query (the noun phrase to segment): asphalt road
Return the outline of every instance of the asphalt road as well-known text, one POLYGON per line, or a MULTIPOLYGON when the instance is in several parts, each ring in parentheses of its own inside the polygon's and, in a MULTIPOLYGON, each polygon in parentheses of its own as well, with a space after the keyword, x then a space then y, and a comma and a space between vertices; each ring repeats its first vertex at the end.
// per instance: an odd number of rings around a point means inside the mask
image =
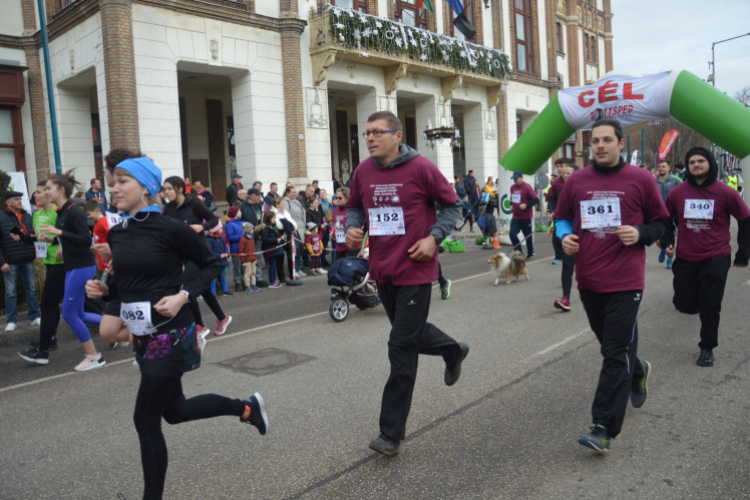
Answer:
MULTIPOLYGON (((227 335, 210 339, 201 369, 182 378, 187 397, 209 392, 243 398, 259 390, 269 404, 270 430, 266 437, 230 417, 163 427, 171 455, 165 499, 377 498, 382 499, 489 498, 518 499, 583 498, 750 499, 750 458, 748 380, 750 376, 750 340, 748 336, 750 271, 731 269, 725 298, 716 367, 696 367, 699 318, 678 314, 671 304, 671 273, 657 263, 657 249, 649 249, 646 290, 640 320, 639 355, 653 363, 649 400, 641 410, 629 408, 623 430, 607 456, 598 456, 575 442, 590 424, 590 408, 602 359, 575 292, 572 313, 562 314, 551 306, 560 293, 559 267, 550 266, 551 244, 540 236, 536 261, 528 265, 531 281, 493 287, 485 260, 492 253, 468 246, 465 254, 441 254, 444 275, 454 280, 451 299, 442 302, 435 288, 430 320, 471 347, 460 382, 449 388, 444 385, 442 360, 422 356, 403 452, 392 459, 379 456, 366 447, 377 434, 380 399, 389 368, 386 351, 389 324, 382 308, 352 312, 344 323, 334 323, 328 315, 329 295, 324 278, 306 278, 303 286, 223 299, 221 303, 234 318, 227 335), (280 349, 299 364, 257 377, 220 363, 266 349, 280 349)), ((79 345, 67 328, 62 326, 59 349, 46 367, 28 365, 15 354, 21 343, 0 348, 0 499, 114 499, 119 491, 131 500, 142 495, 139 447, 131 417, 139 378, 128 349, 109 350, 98 340, 109 365, 83 375, 71 371, 83 356, 79 345)))

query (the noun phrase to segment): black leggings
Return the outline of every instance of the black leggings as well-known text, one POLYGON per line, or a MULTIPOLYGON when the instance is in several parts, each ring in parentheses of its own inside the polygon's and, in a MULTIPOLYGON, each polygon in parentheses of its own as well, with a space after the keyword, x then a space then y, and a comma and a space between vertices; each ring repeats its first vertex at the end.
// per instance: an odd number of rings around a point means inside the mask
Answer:
POLYGON ((571 289, 572 285, 572 280, 575 267, 575 255, 568 255, 563 252, 562 259, 562 268, 561 279, 563 291, 563 296, 570 298, 571 289))
POLYGON ((40 337, 40 350, 44 352, 48 351, 51 340, 55 335, 61 318, 60 303, 64 300, 66 271, 64 265, 52 265, 46 264, 46 278, 42 293, 40 307, 41 316, 40 337))
POLYGON ((440 286, 442 287, 446 285, 447 284, 447 280, 445 279, 443 275, 441 266, 439 262, 438 261, 439 266, 439 270, 438 281, 440 286))
MULTIPOLYGON (((218 302, 217 298, 210 292, 210 289, 205 289, 200 295, 219 321, 223 321, 226 317, 218 302)), ((194 318, 196 325, 205 325, 203 320, 198 301, 198 297, 191 296, 189 300, 189 306, 194 318)), ((186 284, 190 282, 198 273, 198 268, 191 262, 187 262, 183 275, 183 283, 186 284)))
POLYGON ((206 394, 186 399, 183 393, 180 377, 165 377, 143 374, 137 396, 134 417, 134 423, 139 437, 144 477, 144 500, 158 500, 162 498, 168 462, 168 454, 165 440, 161 428, 162 417, 171 425, 195 420, 211 418, 219 416, 242 416, 246 408, 242 401, 212 394, 206 394))

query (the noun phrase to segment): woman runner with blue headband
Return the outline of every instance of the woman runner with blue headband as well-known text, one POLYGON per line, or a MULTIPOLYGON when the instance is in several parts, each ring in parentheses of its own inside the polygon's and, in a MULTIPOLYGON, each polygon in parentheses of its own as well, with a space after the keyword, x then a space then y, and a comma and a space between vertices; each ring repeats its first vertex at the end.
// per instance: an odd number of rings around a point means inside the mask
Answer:
POLYGON ((134 420, 140 443, 145 486, 143 499, 162 499, 168 462, 167 448, 161 428, 161 418, 172 424, 223 416, 237 416, 241 422, 254 425, 263 436, 269 427, 263 399, 258 392, 243 401, 209 393, 186 400, 180 381, 183 373, 199 368, 201 351, 192 314, 187 306, 190 296, 204 291, 219 272, 218 262, 198 234, 187 225, 161 214, 153 199, 161 186, 161 171, 146 157, 126 160, 117 165, 113 191, 118 209, 122 210, 124 221, 110 229, 108 237, 112 253, 112 264, 117 283, 109 287, 100 281, 89 281, 85 287, 90 298, 117 299, 121 301, 121 316, 132 334, 142 377, 136 400, 134 420), (183 287, 183 265, 191 261, 199 270, 183 287))

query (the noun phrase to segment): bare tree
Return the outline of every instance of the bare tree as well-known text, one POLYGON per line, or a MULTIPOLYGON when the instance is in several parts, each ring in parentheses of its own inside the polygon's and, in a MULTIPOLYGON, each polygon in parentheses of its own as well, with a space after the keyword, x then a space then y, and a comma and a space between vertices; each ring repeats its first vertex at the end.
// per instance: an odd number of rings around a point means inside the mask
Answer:
POLYGON ((750 107, 750 85, 743 88, 735 93, 735 99, 747 107, 750 107))
POLYGON ((674 129, 680 132, 678 138, 672 146, 667 158, 672 165, 684 162, 684 155, 692 148, 698 146, 711 147, 711 142, 704 137, 671 117, 670 118, 649 122, 645 130, 645 149, 641 143, 641 133, 630 134, 630 151, 638 150, 640 158, 639 162, 653 168, 655 164, 655 158, 658 154, 662 138, 668 130, 674 129))

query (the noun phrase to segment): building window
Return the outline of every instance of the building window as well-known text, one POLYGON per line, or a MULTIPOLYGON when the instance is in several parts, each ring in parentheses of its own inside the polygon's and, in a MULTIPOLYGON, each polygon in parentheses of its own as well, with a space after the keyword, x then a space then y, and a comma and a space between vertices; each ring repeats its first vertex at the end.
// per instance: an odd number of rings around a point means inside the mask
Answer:
POLYGON ((589 53, 589 36, 588 34, 584 34, 584 56, 586 61, 590 60, 589 53))
POLYGON ((9 108, 0 108, 0 170, 7 172, 16 172, 15 150, 13 134, 13 127, 12 110, 9 108))
POLYGON ((571 160, 575 160, 575 142, 571 143, 567 142, 561 147, 561 157, 566 158, 571 160))
POLYGON ((393 0, 394 8, 394 15, 397 21, 401 22, 405 25, 412 26, 424 29, 427 29, 427 21, 425 13, 425 9, 419 9, 416 4, 417 0, 393 0))
POLYGON ((558 52, 563 53, 564 53, 563 46, 563 38, 562 27, 561 23, 557 22, 556 25, 556 48, 558 52))
POLYGON ((532 28, 531 0, 514 0, 515 38, 516 36, 516 63, 518 71, 533 73, 534 69, 533 63, 532 28))
POLYGON ((596 47, 597 41, 596 37, 592 34, 589 38, 590 44, 589 57, 590 55, 590 61, 595 62, 597 61, 597 51, 596 47))
POLYGON ((367 2, 364 0, 331 0, 331 4, 343 9, 353 9, 363 13, 367 13, 367 2))
MULTIPOLYGON (((449 18, 450 22, 450 36, 454 37, 462 41, 467 41, 464 35, 459 31, 455 29, 454 22, 456 16, 452 8, 446 3, 445 8, 450 14, 449 18)), ((470 0, 462 0, 466 19, 474 26, 473 5, 474 1, 470 0)))

